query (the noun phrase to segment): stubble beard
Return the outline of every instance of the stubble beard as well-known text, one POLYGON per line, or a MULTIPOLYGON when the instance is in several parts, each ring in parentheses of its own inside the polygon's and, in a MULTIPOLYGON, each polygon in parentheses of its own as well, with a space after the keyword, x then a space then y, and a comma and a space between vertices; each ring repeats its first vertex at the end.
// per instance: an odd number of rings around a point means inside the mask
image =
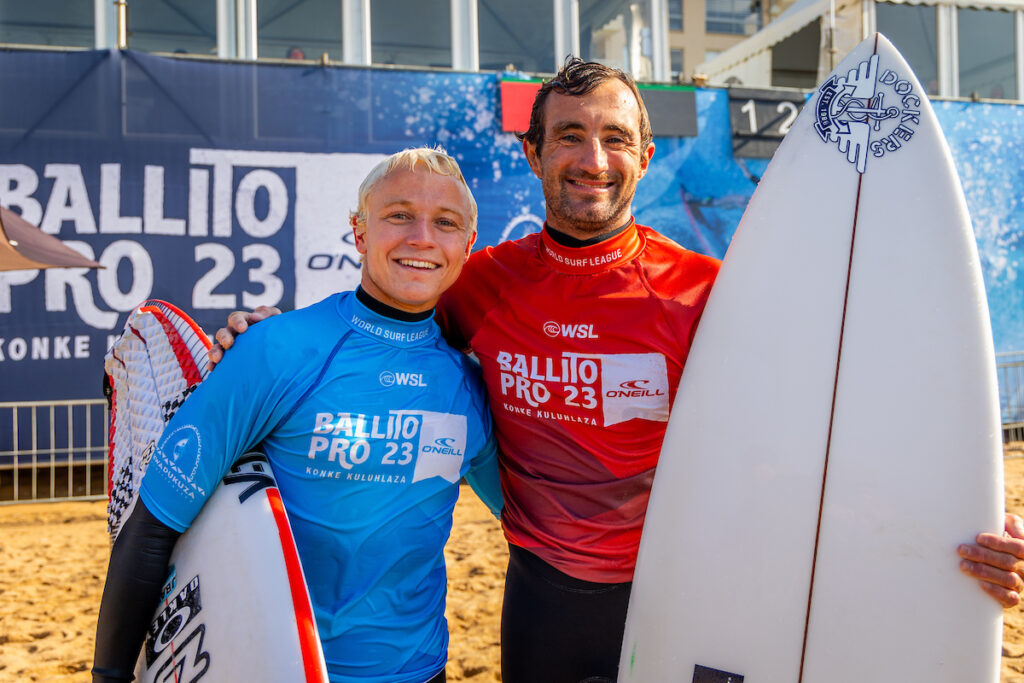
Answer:
POLYGON ((626 214, 633 197, 623 197, 621 185, 616 184, 607 200, 595 198, 591 200, 571 196, 566 180, 558 179, 543 184, 549 223, 552 217, 557 218, 555 229, 577 237, 594 237, 621 227, 619 216, 625 209, 626 214))

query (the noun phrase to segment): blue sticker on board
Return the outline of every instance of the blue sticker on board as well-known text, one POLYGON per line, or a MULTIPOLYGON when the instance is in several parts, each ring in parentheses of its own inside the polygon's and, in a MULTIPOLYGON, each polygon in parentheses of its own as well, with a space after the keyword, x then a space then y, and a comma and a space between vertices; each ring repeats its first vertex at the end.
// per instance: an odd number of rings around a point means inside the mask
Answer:
POLYGON ((825 142, 834 143, 859 173, 865 173, 869 156, 879 158, 898 151, 911 140, 921 120, 922 97, 916 93, 914 82, 889 68, 879 74, 879 56, 875 54, 848 71, 846 75, 834 75, 819 87, 814 107, 815 129, 825 142))

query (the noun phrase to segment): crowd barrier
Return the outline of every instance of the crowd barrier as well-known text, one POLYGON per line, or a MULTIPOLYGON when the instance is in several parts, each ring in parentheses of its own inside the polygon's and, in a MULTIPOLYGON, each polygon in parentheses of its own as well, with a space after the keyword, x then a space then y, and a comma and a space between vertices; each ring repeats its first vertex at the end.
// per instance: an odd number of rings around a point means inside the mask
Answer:
POLYGON ((108 434, 109 410, 105 399, 45 401, 0 402, 0 504, 41 501, 102 499, 106 497, 108 484, 108 434))
MULTIPOLYGON (((105 499, 109 485, 108 462, 109 410, 105 399, 77 400, 0 402, 0 505, 14 503, 105 499)), ((1004 443, 1024 442, 1024 352, 997 353, 997 369, 1004 443)))
POLYGON ((1017 351, 997 354, 997 368, 1000 396, 1004 443, 1024 442, 1024 351, 1017 351))

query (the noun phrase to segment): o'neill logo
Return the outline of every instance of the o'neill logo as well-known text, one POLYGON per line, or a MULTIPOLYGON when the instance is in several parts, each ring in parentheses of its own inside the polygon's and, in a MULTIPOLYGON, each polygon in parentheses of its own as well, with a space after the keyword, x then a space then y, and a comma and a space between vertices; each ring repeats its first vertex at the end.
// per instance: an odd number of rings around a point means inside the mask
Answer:
POLYGON ((424 453, 432 453, 446 455, 462 456, 463 452, 454 445, 455 439, 448 437, 442 437, 434 440, 433 444, 425 445, 422 449, 424 453))
POLYGON ((600 337, 595 333, 593 324, 562 324, 552 321, 543 324, 543 330, 546 335, 552 338, 563 337, 567 338, 588 339, 596 339, 600 337))
POLYGON ((921 96, 915 93, 913 82, 888 69, 878 76, 879 55, 875 54, 869 60, 861 62, 844 76, 835 75, 819 87, 817 100, 814 107, 815 129, 824 141, 836 144, 840 152, 845 153, 848 161, 856 166, 858 173, 865 173, 868 155, 879 158, 890 152, 896 152, 911 139, 920 123, 921 96))
POLYGON ((403 386, 428 387, 424 375, 420 373, 411 373, 384 371, 379 374, 379 381, 382 386, 389 387, 396 385, 403 386))
POLYGON ((621 382, 618 389, 613 389, 605 392, 605 396, 613 398, 662 396, 665 393, 659 388, 651 389, 646 386, 651 383, 647 380, 639 379, 621 382))

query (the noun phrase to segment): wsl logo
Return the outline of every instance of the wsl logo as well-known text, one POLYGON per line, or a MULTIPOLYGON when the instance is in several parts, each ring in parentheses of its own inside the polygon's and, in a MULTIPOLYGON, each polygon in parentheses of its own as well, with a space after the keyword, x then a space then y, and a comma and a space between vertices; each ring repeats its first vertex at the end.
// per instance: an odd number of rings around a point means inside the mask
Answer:
POLYGON ((424 388, 428 386, 424 375, 420 373, 393 372, 385 370, 380 373, 379 378, 380 384, 385 387, 400 386, 407 386, 424 388))
POLYGON ((544 324, 542 329, 547 336, 553 338, 563 337, 564 338, 589 339, 596 339, 600 337, 594 332, 594 324, 561 324, 553 321, 549 321, 544 324))
POLYGON ((922 97, 915 93, 915 87, 911 80, 890 69, 878 74, 879 57, 876 53, 843 76, 835 75, 819 87, 817 100, 814 107, 815 129, 824 141, 836 144, 840 152, 845 153, 848 161, 856 166, 858 173, 865 173, 869 155, 878 158, 897 151, 912 138, 920 122, 922 97))

